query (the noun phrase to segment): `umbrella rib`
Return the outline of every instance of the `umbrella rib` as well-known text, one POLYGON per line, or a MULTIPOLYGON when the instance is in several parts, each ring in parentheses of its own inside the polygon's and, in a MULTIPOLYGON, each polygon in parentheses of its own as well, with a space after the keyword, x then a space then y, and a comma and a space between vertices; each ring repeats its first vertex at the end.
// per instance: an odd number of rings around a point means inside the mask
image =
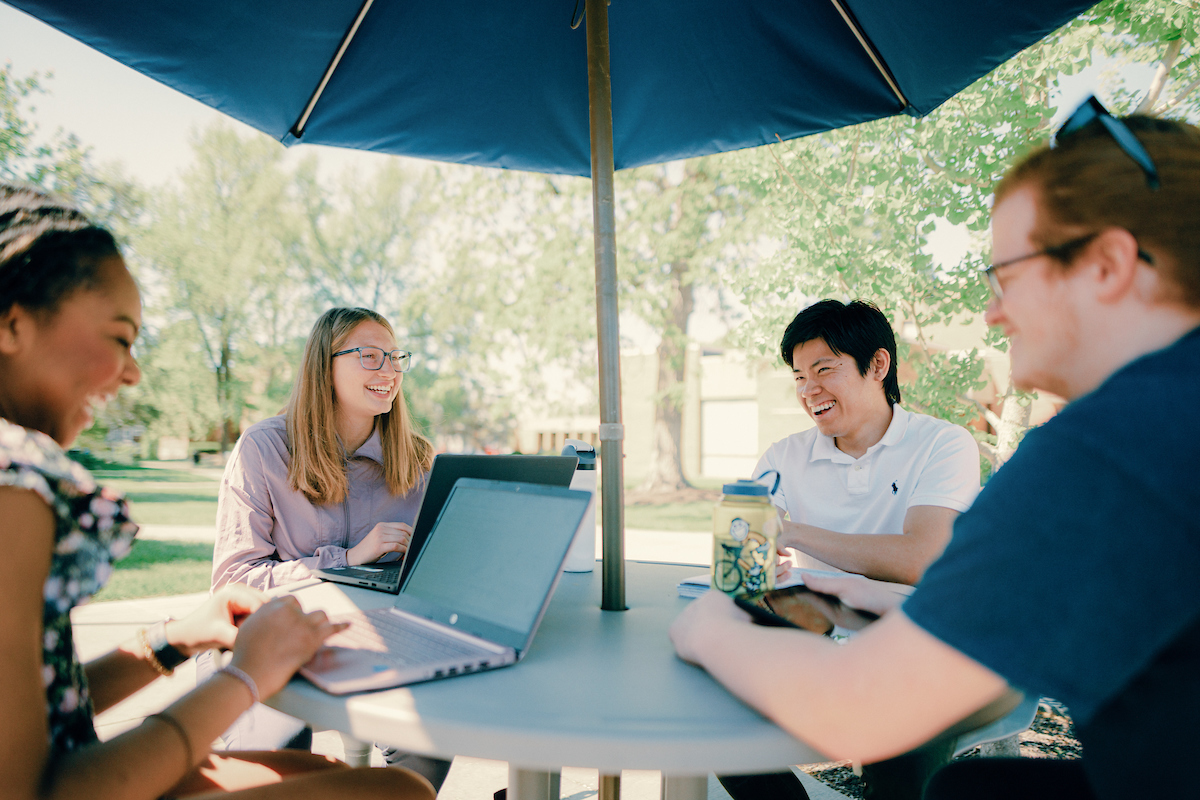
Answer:
POLYGON ((830 0, 871 60, 878 71, 904 108, 909 108, 910 104, 883 61, 881 56, 867 38, 857 21, 841 0, 830 0))
POLYGON ((344 54, 357 32, 362 22, 375 0, 365 0, 356 17, 345 34, 338 48, 326 69, 321 80, 314 91, 300 116, 289 132, 298 139, 302 136, 308 120, 344 54))

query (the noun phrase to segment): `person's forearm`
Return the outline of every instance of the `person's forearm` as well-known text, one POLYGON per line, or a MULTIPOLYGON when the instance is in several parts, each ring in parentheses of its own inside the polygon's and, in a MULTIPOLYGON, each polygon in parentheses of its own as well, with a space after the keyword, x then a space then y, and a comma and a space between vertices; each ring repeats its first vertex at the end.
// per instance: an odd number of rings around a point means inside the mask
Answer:
POLYGON ((863 575, 873 579, 913 585, 919 581, 929 563, 936 558, 937 553, 930 553, 913 537, 903 534, 868 534, 840 533, 810 525, 784 521, 781 542, 842 570, 863 575))
POLYGON ((273 559, 258 559, 245 561, 229 560, 224 563, 220 572, 215 578, 213 584, 214 590, 231 583, 241 583, 265 591, 281 586, 310 578, 312 569, 318 568, 319 557, 313 556, 289 561, 280 561, 273 559))
POLYGON ((187 738, 186 747, 171 723, 149 717, 139 726, 106 742, 86 747, 63 756, 50 772, 43 800, 74 800, 81 797, 97 800, 152 800, 163 795, 207 756, 210 744, 252 705, 249 691, 241 681, 228 675, 219 674, 166 709, 166 713, 178 722, 187 738))
MULTIPOLYGON (((143 633, 139 633, 112 651, 87 663, 84 667, 95 712, 101 713, 138 691, 162 675, 147 655, 146 651, 149 640, 143 640, 143 633)), ((167 641, 183 655, 189 658, 197 654, 198 649, 181 643, 173 634, 181 623, 177 620, 167 620, 165 630, 167 641)))
POLYGON ((148 685, 160 675, 145 657, 143 649, 138 641, 132 639, 109 653, 87 663, 84 667, 95 712, 101 713, 148 685))
POLYGON ((696 660, 733 694, 792 734, 831 758, 871 762, 894 756, 915 747, 1005 692, 1003 680, 920 631, 915 644, 911 633, 917 630, 900 611, 890 613, 843 645, 807 632, 759 626, 722 619, 705 631, 696 660))
POLYGON ((873 715, 881 700, 872 697, 874 687, 861 685, 852 664, 845 658, 844 647, 827 638, 809 632, 722 621, 721 628, 711 631, 701 652, 700 665, 732 693, 790 733, 832 759, 867 761, 896 754, 921 741, 921 736, 898 730, 878 730, 873 715))
MULTIPOLYGON (((818 748, 823 747, 818 732, 828 714, 821 709, 825 699, 832 699, 833 689, 821 676, 824 672, 819 666, 837 646, 832 640, 808 632, 765 627, 744 623, 721 623, 720 627, 707 631, 699 657, 699 664, 731 692, 797 737, 818 748), (822 691, 811 698, 794 698, 793 688, 822 685, 822 691)), ((836 724, 836 714, 829 721, 836 724)))

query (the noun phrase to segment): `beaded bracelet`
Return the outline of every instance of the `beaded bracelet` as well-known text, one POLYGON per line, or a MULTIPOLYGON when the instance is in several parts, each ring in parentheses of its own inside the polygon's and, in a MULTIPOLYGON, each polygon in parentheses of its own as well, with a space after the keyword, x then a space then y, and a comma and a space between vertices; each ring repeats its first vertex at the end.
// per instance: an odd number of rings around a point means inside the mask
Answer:
POLYGON ((250 675, 236 666, 229 664, 219 670, 217 674, 225 673, 239 680, 246 686, 250 693, 254 704, 260 703, 260 695, 256 683, 250 675))

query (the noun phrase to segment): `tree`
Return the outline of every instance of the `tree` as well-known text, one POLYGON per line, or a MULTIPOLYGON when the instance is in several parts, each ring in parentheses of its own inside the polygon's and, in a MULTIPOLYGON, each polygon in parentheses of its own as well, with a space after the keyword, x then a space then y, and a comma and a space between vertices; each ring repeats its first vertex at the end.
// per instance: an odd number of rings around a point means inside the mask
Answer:
POLYGON ((500 400, 500 410, 511 419, 518 408, 547 414, 570 413, 597 409, 597 355, 590 183, 580 178, 489 170, 474 170, 469 179, 447 188, 451 235, 442 240, 446 278, 460 304, 473 310, 471 323, 478 343, 469 365, 482 368, 476 377, 484 394, 500 400))
POLYGON ((0 69, 0 180, 24 180, 28 177, 24 170, 28 165, 28 161, 38 152, 33 142, 33 128, 23 115, 22 105, 30 94, 40 90, 37 76, 18 77, 13 73, 11 64, 4 64, 0 69))
MULTIPOLYGON (((122 243, 137 226, 144 202, 144 191, 114 167, 99 167, 93 162, 90 151, 72 134, 60 132, 45 140, 39 139, 36 125, 32 121, 33 108, 26 103, 42 90, 42 75, 17 77, 7 63, 0 68, 0 180, 34 184, 66 198, 82 209, 95 223, 111 229, 122 243)), ((97 410, 95 423, 83 434, 81 445, 101 445, 110 431, 143 424, 154 411, 141 404, 137 394, 123 393, 118 399, 97 410)))
POLYGON ((304 163, 296 174, 296 185, 302 220, 296 239, 289 244, 289 255, 301 268, 322 306, 361 305, 379 311, 394 325, 400 347, 414 351, 414 366, 405 379, 407 396, 420 427, 451 446, 481 449, 500 443, 512 408, 488 390, 495 362, 488 357, 500 349, 499 337, 484 322, 496 277, 473 258, 486 235, 478 222, 481 212, 469 187, 481 183, 480 171, 442 165, 415 165, 400 159, 388 159, 368 178, 349 171, 330 185, 318 179, 315 162, 304 163))
MULTIPOLYGON (((492 331, 504 331, 502 347, 508 362, 518 365, 526 385, 513 391, 530 398, 531 378, 551 365, 575 384, 596 387, 596 331, 590 185, 578 179, 513 173, 482 173, 467 190, 469 212, 453 228, 462 245, 450 262, 477 291, 472 303, 492 331)), ((721 171, 721 158, 708 158, 632 170, 617 175, 621 312, 637 316, 658 332, 654 443, 650 468, 640 490, 657 493, 687 487, 680 456, 684 367, 688 324, 694 309, 697 286, 718 286, 718 271, 738 257, 734 233, 742 216, 744 195, 721 171)), ((595 394, 589 391, 585 403, 595 408, 595 394)))
POLYGON ((657 355, 654 431, 649 471, 638 490, 650 493, 676 490, 691 486, 683 475, 681 453, 684 377, 689 321, 695 308, 695 292, 698 285, 717 285, 719 270, 736 261, 732 233, 742 212, 740 195, 735 184, 721 172, 722 159, 710 157, 632 170, 617 177, 621 232, 618 242, 623 305, 660 333, 657 355))
POLYGON ((121 239, 135 226, 144 202, 144 192, 115 166, 100 167, 93 162, 90 150, 73 134, 60 132, 42 143, 36 138, 37 128, 24 114, 34 110, 24 108, 30 97, 42 91, 42 77, 36 74, 20 78, 13 74, 11 65, 5 64, 0 69, 0 180, 32 183, 67 198, 84 210, 93 221, 114 231, 121 239))
MULTIPOLYGON (((196 164, 182 176, 182 188, 159 190, 147 229, 134 242, 150 287, 158 292, 168 312, 168 325, 188 319, 196 336, 200 364, 180 353, 179 368, 193 370, 202 365, 213 374, 222 450, 227 450, 238 434, 250 384, 249 374, 257 346, 273 353, 295 337, 299 319, 307 317, 308 297, 290 277, 282 245, 291 220, 286 177, 280 163, 284 148, 263 136, 243 138, 222 122, 201 133, 194 142, 196 164)), ((269 359, 268 371, 281 367, 276 359, 269 359)))
POLYGON ((420 261, 417 251, 438 210, 433 193, 437 172, 433 167, 419 172, 399 159, 387 159, 372 177, 365 179, 352 169, 344 174, 333 188, 318 181, 316 159, 305 160, 294 178, 305 224, 300 228, 295 255, 321 302, 334 306, 364 306, 372 309, 401 311, 408 289, 421 282, 420 261))
MULTIPOLYGON (((909 323, 916 333, 900 353, 917 371, 916 380, 904 388, 906 400, 919 409, 962 424, 982 413, 996 434, 979 436, 982 455, 996 468, 1012 453, 1029 421, 1029 398, 1009 387, 997 412, 970 399, 967 392, 984 384, 980 352, 944 353, 929 344, 928 328, 982 316, 990 295, 978 272, 986 263, 988 214, 993 185, 1015 159, 1047 138, 1056 110, 1059 82, 1103 58, 1143 60, 1150 51, 1159 54, 1159 68, 1147 92, 1136 92, 1113 74, 1113 100, 1131 107, 1134 94, 1144 94, 1143 110, 1176 112, 1194 106, 1197 68, 1195 7, 1166 1, 1103 3, 1007 62, 924 118, 894 117, 742 154, 744 182, 761 196, 775 234, 783 245, 775 257, 757 268, 737 271, 729 279, 752 313, 736 338, 750 348, 768 354, 799 305, 822 296, 861 297, 874 301, 898 323, 909 323), (969 254, 957 264, 936 264, 928 251, 929 237, 939 222, 966 227, 973 239, 969 254)), ((1003 350, 1007 343, 993 330, 985 343, 1003 350)))

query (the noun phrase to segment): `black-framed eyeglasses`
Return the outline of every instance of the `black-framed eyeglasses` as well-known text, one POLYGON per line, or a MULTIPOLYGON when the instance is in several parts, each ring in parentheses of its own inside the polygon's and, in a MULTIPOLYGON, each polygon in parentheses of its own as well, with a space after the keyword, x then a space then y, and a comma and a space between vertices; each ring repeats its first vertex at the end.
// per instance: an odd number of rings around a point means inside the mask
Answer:
MULTIPOLYGON (((997 271, 1002 268, 1027 260, 1043 256, 1048 256, 1064 263, 1068 263, 1087 245, 1098 236, 1100 232, 1094 232, 1069 241, 1000 262, 992 264, 983 271, 993 294, 998 300, 1003 298, 1003 289, 997 271)), ((1150 254, 1139 247, 1137 251, 1138 258, 1154 267, 1154 259, 1150 254)))
POLYGON ((1157 190, 1160 186, 1160 181, 1156 166, 1144 147, 1129 128, 1121 120, 1114 118, 1093 94, 1072 112, 1051 138, 1050 145, 1052 149, 1057 147, 1060 141, 1097 120, 1114 140, 1125 154, 1144 171, 1147 186, 1152 190, 1157 190))
POLYGON ((407 372, 411 368, 412 352, 397 349, 389 352, 377 347, 365 346, 345 350, 332 354, 332 358, 351 353, 358 353, 361 366, 365 369, 375 371, 381 369, 385 362, 385 355, 390 358, 394 370, 399 373, 407 372))

